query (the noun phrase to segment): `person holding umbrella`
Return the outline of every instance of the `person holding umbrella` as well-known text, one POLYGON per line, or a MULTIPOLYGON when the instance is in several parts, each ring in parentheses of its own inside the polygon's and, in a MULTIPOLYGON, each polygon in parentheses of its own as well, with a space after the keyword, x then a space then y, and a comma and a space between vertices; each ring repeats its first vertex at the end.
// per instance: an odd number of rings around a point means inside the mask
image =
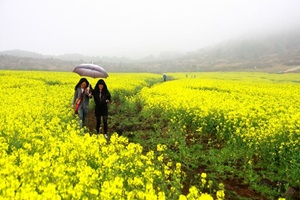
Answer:
POLYGON ((93 91, 93 95, 95 103, 95 116, 97 121, 96 124, 96 130, 98 135, 99 133, 99 132, 101 121, 101 117, 103 118, 104 132, 104 136, 107 140, 108 138, 107 132, 108 130, 108 122, 107 124, 108 118, 108 104, 111 100, 111 96, 106 84, 104 80, 103 79, 99 79, 95 86, 95 88, 93 91))
POLYGON ((74 108, 75 114, 78 114, 80 122, 80 125, 81 129, 84 125, 85 121, 85 119, 89 110, 89 101, 91 97, 92 99, 92 88, 86 78, 81 78, 75 87, 74 95, 72 103, 72 108, 74 108))

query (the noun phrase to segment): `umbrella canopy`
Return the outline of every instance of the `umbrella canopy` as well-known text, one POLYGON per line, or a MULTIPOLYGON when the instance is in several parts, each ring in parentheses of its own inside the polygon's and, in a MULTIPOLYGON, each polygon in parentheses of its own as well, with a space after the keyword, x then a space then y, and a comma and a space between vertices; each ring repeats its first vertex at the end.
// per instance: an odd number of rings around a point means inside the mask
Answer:
POLYGON ((80 64, 79 66, 75 67, 73 71, 81 76, 86 76, 94 78, 107 78, 108 76, 107 72, 101 67, 97 65, 93 64, 80 64))

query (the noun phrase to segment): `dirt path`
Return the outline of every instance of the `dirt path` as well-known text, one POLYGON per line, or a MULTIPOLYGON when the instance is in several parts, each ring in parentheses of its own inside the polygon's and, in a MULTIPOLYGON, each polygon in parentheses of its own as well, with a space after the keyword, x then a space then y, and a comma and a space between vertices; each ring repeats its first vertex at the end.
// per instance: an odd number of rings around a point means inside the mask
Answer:
POLYGON ((96 123, 95 110, 93 107, 93 109, 89 111, 86 117, 86 126, 92 134, 93 133, 95 132, 96 123))
MULTIPOLYGON (((147 125, 149 122, 142 122, 140 125, 133 123, 138 120, 132 120, 128 123, 128 118, 132 119, 137 116, 137 113, 124 113, 120 115, 120 111, 122 108, 122 102, 113 102, 115 105, 109 109, 108 130, 108 136, 116 132, 120 135, 124 133, 129 131, 133 132, 138 131, 142 132, 147 133, 147 131, 152 131, 151 126, 147 125), (112 119, 115 123, 109 121, 112 119)), ((225 184, 225 189, 226 199, 239 200, 239 199, 248 200, 265 200, 269 199, 250 188, 249 186, 242 183, 242 180, 237 178, 238 179, 233 179, 219 180, 225 184)), ((96 125, 95 108, 92 108, 89 112, 86 119, 86 126, 89 130, 91 135, 96 133, 95 128, 96 125)), ((190 184, 190 180, 192 180, 194 175, 200 173, 199 169, 196 169, 192 172, 187 172, 187 177, 191 177, 191 179, 187 180, 183 183, 184 187, 182 191, 183 194, 187 195, 190 184)), ((138 109, 138 113, 142 110, 138 109)), ((210 166, 205 166, 208 168, 210 166)), ((162 132, 166 130, 162 130, 162 132)))

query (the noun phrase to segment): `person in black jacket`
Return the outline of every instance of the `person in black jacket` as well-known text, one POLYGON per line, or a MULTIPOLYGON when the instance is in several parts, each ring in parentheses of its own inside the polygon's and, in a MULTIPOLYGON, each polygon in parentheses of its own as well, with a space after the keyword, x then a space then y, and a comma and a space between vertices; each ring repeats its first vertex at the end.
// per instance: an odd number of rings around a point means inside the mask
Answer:
POLYGON ((99 133, 99 132, 101 121, 101 117, 103 118, 104 132, 104 137, 107 138, 108 138, 107 132, 108 128, 108 122, 107 124, 108 118, 108 104, 109 104, 111 100, 111 96, 106 84, 104 80, 103 79, 99 79, 94 88, 93 93, 95 104, 95 114, 97 122, 96 125, 96 130, 98 135, 99 133))

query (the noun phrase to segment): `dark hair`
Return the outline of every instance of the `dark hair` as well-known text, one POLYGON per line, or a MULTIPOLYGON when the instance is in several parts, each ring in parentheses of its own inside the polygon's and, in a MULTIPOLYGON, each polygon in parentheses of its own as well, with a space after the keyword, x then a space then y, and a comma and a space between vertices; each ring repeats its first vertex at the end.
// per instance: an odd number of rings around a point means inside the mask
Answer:
POLYGON ((103 92, 107 94, 108 92, 109 94, 108 88, 107 90, 107 86, 104 80, 103 79, 99 79, 94 88, 95 88, 94 91, 97 95, 98 94, 100 93, 99 88, 99 86, 97 86, 102 84, 104 87, 103 88, 103 92))
MULTIPOLYGON (((86 86, 87 88, 90 84, 86 78, 81 78, 77 84, 76 83, 75 90, 84 82, 86 82, 87 86, 86 86)), ((92 89, 91 85, 90 88, 92 89)))

